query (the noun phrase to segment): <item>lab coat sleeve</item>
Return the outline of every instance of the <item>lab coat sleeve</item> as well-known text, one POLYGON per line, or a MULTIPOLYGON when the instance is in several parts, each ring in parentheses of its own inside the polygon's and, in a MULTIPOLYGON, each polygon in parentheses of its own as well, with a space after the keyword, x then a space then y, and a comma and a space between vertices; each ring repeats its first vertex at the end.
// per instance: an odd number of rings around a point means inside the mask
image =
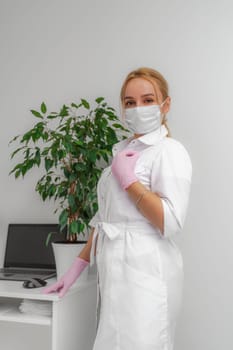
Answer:
POLYGON ((92 218, 89 223, 89 226, 93 227, 97 226, 96 225, 100 220, 100 215, 98 210, 96 213, 92 218))
POLYGON ((190 189, 192 174, 192 164, 188 153, 182 144, 176 140, 167 138, 163 147, 159 167, 156 163, 152 168, 152 175, 151 183, 152 191, 158 194, 161 198, 164 214, 164 222, 163 233, 160 234, 164 238, 168 238, 177 234, 182 230, 185 220, 189 199, 190 189))

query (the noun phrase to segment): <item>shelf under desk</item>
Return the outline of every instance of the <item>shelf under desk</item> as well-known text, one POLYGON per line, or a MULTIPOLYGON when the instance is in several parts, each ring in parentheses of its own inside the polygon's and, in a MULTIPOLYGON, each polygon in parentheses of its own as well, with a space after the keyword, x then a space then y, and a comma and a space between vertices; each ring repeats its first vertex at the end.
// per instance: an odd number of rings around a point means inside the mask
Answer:
MULTIPOLYGON (((65 347, 68 350, 91 350, 93 345, 96 331, 96 276, 91 276, 85 281, 78 281, 67 293, 63 298, 59 298, 57 293, 47 294, 43 294, 41 290, 45 287, 40 288, 28 289, 23 288, 23 281, 12 281, 0 280, 0 328, 3 323, 9 325, 9 330, 13 325, 21 324, 48 327, 51 338, 49 349, 56 350, 64 350, 65 347), (43 316, 36 314, 23 313, 19 310, 19 306, 23 300, 48 301, 51 305, 52 312, 51 316, 43 316)), ((56 279, 49 279, 48 285, 54 283, 56 279)), ((11 344, 3 349, 11 349, 13 345, 11 344)), ((25 346, 25 350, 28 348, 25 346)))

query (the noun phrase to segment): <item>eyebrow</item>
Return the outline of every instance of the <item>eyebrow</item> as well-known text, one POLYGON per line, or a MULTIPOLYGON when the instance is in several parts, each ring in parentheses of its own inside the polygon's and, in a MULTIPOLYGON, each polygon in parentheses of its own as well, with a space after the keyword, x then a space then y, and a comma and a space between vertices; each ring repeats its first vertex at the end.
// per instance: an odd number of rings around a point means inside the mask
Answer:
MULTIPOLYGON (((155 98, 155 94, 151 93, 147 93, 149 94, 145 94, 140 97, 143 97, 154 96, 155 98)), ((130 96, 127 96, 123 99, 127 100, 125 99, 134 99, 134 97, 130 96)))

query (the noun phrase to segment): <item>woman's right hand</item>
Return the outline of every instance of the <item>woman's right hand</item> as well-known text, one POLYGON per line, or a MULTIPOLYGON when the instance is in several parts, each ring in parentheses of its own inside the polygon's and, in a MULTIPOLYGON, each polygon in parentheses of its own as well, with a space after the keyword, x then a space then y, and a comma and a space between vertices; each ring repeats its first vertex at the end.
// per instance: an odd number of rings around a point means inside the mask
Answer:
POLYGON ((77 257, 67 272, 55 283, 47 287, 42 290, 42 293, 46 294, 54 292, 58 292, 59 297, 63 297, 69 289, 74 283, 89 263, 89 262, 79 257, 77 257))
POLYGON ((135 166, 140 154, 139 152, 132 150, 126 149, 116 154, 114 158, 113 159, 111 169, 113 174, 116 178, 118 181, 121 187, 125 190, 133 183, 138 181, 138 180, 134 172, 134 170, 135 166))

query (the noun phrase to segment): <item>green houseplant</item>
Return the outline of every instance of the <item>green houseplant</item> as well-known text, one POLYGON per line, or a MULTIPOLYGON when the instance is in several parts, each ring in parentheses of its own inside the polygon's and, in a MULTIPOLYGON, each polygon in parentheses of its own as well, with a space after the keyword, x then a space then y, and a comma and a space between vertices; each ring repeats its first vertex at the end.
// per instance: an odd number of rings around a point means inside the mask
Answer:
POLYGON ((80 102, 62 106, 59 112, 48 112, 46 104, 42 103, 39 110, 30 110, 36 121, 33 127, 25 133, 14 137, 10 142, 18 145, 11 154, 11 158, 17 157, 22 160, 14 166, 9 174, 14 174, 15 178, 24 177, 34 167, 42 168, 44 171, 43 175, 38 181, 35 189, 44 201, 53 198, 58 205, 54 212, 59 211, 59 223, 61 231, 66 229, 67 241, 76 241, 78 235, 88 228, 88 223, 98 209, 96 187, 102 169, 108 164, 112 154, 112 145, 123 138, 126 130, 120 122, 114 109, 108 105, 103 97, 95 99, 95 107, 91 108, 87 100, 81 98, 80 102))

